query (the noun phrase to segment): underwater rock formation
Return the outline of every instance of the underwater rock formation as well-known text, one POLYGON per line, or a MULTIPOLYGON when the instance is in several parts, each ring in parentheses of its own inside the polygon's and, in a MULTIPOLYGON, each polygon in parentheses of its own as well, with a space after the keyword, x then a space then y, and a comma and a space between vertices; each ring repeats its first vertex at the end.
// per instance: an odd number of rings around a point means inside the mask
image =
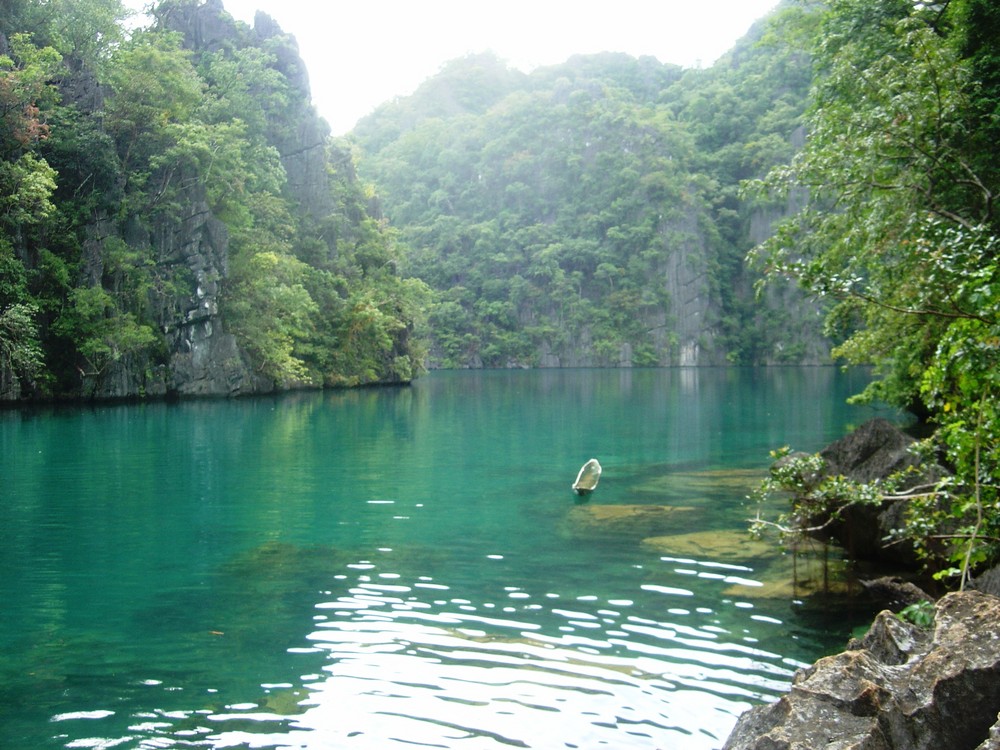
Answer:
POLYGON ((681 518, 701 510, 695 508, 679 506, 634 504, 612 505, 588 504, 574 507, 568 514, 565 523, 566 532, 573 536, 597 536, 606 541, 612 538, 637 541, 664 534, 677 527, 681 518))

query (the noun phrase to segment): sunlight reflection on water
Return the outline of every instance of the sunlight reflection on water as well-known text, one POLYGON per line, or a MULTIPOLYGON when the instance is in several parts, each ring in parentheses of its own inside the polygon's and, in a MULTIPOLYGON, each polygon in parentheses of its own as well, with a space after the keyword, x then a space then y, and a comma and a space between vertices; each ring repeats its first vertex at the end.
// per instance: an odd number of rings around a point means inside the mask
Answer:
MULTIPOLYGON (((780 655, 725 640, 726 631, 652 620, 627 613, 631 600, 602 601, 596 596, 577 595, 568 605, 554 594, 544 600, 555 604, 514 606, 456 598, 426 599, 421 591, 448 592, 448 586, 427 580, 386 584, 363 574, 339 597, 317 603, 316 629, 307 637, 312 646, 329 654, 324 677, 309 682, 304 714, 293 718, 292 727, 309 733, 308 746, 382 748, 395 746, 569 748, 614 747, 711 749, 724 741, 712 730, 728 726, 749 704, 785 687, 795 665, 784 663, 780 655)), ((216 734, 217 747, 243 741, 256 748, 290 739, 237 733, 216 734)), ((644 586, 668 597, 687 597, 691 592, 644 586)))

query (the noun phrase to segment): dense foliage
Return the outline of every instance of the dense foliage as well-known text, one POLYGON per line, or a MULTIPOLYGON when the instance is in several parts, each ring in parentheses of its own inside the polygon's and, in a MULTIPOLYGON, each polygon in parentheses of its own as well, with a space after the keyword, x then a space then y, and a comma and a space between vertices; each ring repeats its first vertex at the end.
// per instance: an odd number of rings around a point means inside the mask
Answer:
POLYGON ((306 122, 318 122, 296 68, 295 44, 279 30, 264 36, 227 16, 218 2, 165 0, 157 5, 152 26, 126 32, 126 13, 119 0, 5 0, 0 15, 0 387, 4 394, 71 395, 108 392, 107 381, 130 372, 151 383, 177 348, 177 326, 222 323, 236 336, 254 371, 279 387, 298 384, 348 384, 411 379, 423 360, 410 335, 427 291, 419 282, 402 280, 395 271, 399 248, 367 190, 356 178, 348 149, 331 141, 315 162, 329 170, 315 185, 323 212, 312 211, 290 185, 282 144, 306 122), (205 251, 172 247, 196 221, 212 230, 205 214, 223 225, 205 251), (208 47, 184 31, 192 13, 221 30, 208 47), (204 321, 190 311, 202 303, 204 321))
POLYGON ((527 75, 513 71, 490 54, 453 61, 411 96, 386 104, 359 124, 353 135, 361 149, 360 167, 378 186, 387 212, 411 250, 408 269, 440 293, 429 325, 436 359, 443 366, 691 364, 801 360, 810 328, 786 305, 772 305, 766 315, 755 305, 742 260, 751 243, 751 217, 736 195, 739 183, 790 157, 809 82, 808 57, 773 33, 767 42, 747 40, 711 70, 685 70, 650 59, 610 53, 581 57, 527 75))
MULTIPOLYGON (((835 301, 826 323, 830 332, 846 337, 835 352, 851 363, 874 363, 880 376, 865 395, 905 406, 932 421, 937 431, 922 447, 954 472, 948 480, 914 495, 906 528, 899 531, 945 573, 961 574, 963 583, 976 564, 996 559, 1000 550, 1000 417, 996 405, 1000 389, 1000 222, 995 203, 1000 177, 994 150, 1000 122, 1000 63, 995 42, 1000 36, 1000 13, 990 0, 926 3, 907 0, 834 0, 825 6, 814 51, 818 67, 805 147, 788 166, 773 171, 755 190, 771 197, 793 190, 809 194, 807 204, 751 256, 769 275, 794 278, 812 294, 835 301)), ((864 502, 863 492, 845 496, 864 502)))

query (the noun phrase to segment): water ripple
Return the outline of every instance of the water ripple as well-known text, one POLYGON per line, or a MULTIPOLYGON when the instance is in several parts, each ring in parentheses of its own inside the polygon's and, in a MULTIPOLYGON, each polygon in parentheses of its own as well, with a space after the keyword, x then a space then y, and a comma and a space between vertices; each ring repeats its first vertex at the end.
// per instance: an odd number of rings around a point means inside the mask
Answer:
MULTIPOLYGON (((672 744, 694 750, 719 746, 721 739, 711 728, 729 728, 742 709, 785 688, 792 672, 779 655, 735 640, 722 628, 656 620, 622 612, 635 604, 633 599, 602 600, 595 596, 579 596, 567 607, 555 593, 542 598, 552 605, 538 605, 530 592, 514 585, 502 593, 523 595, 515 606, 458 597, 429 600, 424 597, 450 588, 425 577, 410 585, 398 578, 391 584, 362 580, 337 597, 317 603, 315 629, 306 640, 330 658, 324 675, 308 684, 310 695, 305 712, 293 720, 297 728, 309 731, 314 746, 385 748, 395 746, 486 748, 509 747, 608 747, 657 748, 672 744)), ((674 599, 693 596, 687 589, 648 584, 642 590, 674 599)))

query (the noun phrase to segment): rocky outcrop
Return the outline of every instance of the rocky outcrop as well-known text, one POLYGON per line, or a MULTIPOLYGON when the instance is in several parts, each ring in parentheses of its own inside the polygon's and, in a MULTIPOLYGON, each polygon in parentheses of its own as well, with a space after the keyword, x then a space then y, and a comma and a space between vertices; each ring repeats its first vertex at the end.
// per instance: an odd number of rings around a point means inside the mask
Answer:
POLYGON ((980 592, 950 593, 937 603, 933 630, 925 630, 901 620, 889 612, 881 612, 864 638, 852 641, 843 653, 824 658, 796 674, 790 691, 774 704, 756 707, 742 715, 723 750, 815 750, 822 748, 853 750, 1000 750, 1000 599, 980 592))
POLYGON ((860 482, 870 482, 917 465, 920 461, 908 450, 915 440, 884 418, 875 418, 865 423, 853 432, 823 449, 820 453, 826 464, 828 475, 843 475, 860 482))
MULTIPOLYGON (((825 463, 824 476, 843 476, 858 482, 869 483, 920 466, 920 459, 909 450, 915 440, 886 419, 876 418, 865 423, 849 435, 831 444, 819 453, 825 463)), ((902 528, 907 500, 889 500, 877 505, 853 505, 841 510, 838 518, 826 528, 826 532, 855 558, 882 561, 911 566, 917 562, 911 546, 900 544, 887 544, 886 540, 894 529, 902 528)), ((916 471, 901 485, 901 489, 934 481, 945 473, 940 467, 934 467, 930 472, 916 471)), ((826 518, 813 519, 819 524, 824 523, 826 518)))
POLYGON ((180 222, 172 226, 158 226, 151 241, 158 250, 160 266, 181 269, 193 280, 187 295, 174 299, 175 310, 162 310, 163 328, 169 343, 168 379, 165 387, 168 394, 199 396, 221 395, 230 396, 273 390, 273 384, 256 376, 246 356, 239 348, 233 335, 225 331, 219 312, 220 283, 227 276, 229 236, 224 224, 214 217, 203 200, 192 200, 180 222))
MULTIPOLYGON (((80 395, 102 399, 177 396, 234 396, 274 391, 275 383, 259 374, 226 326, 220 311, 222 288, 228 275, 229 234, 225 225, 211 212, 202 186, 193 184, 169 218, 132 215, 121 221, 101 215, 83 233, 81 273, 84 286, 98 286, 107 274, 104 244, 117 238, 132 248, 149 248, 155 259, 156 277, 165 281, 149 293, 150 317, 163 336, 163 352, 124 356, 97 374, 81 372, 80 395)), ((325 144, 330 131, 310 102, 308 78, 294 38, 284 33, 274 20, 258 13, 254 29, 248 29, 226 12, 222 0, 207 0, 202 3, 173 3, 158 8, 158 23, 182 35, 186 48, 208 54, 248 43, 264 44, 275 57, 275 68, 286 77, 295 93, 282 117, 275 119, 270 135, 286 169, 291 199, 315 218, 333 211, 325 144)), ((101 100, 96 93, 85 99, 74 97, 80 107, 89 112, 88 102, 101 100)))
MULTIPOLYGON (((151 28, 141 30, 103 66, 95 47, 68 54, 45 75, 59 95, 39 98, 40 107, 11 98, 19 132, 1 158, 13 163, 25 152, 37 157, 7 176, 37 173, 38 190, 17 198, 30 222, 8 211, 0 261, 13 263, 14 284, 0 284, 0 307, 14 309, 14 356, 0 356, 0 401, 55 399, 125 399, 178 396, 230 396, 299 388, 408 383, 422 368, 423 345, 412 336, 423 290, 402 281, 396 262, 402 254, 381 219, 377 203, 354 174, 352 149, 330 139, 330 129, 311 103, 308 75, 295 39, 266 14, 258 13, 252 27, 226 13, 223 0, 171 0, 153 4, 151 28), (145 75, 163 86, 138 85, 145 75)), ((25 96, 37 97, 34 67, 11 72, 25 96)), ((43 24, 42 43, 65 21, 58 11, 43 24)), ((0 33, 0 52, 10 49, 8 37, 0 33)))
POLYGON ((296 93, 287 104, 287 110, 273 122, 269 134, 270 143, 278 150, 287 178, 287 189, 302 211, 315 219, 321 219, 329 215, 334 208, 328 173, 327 144, 330 134, 330 127, 318 114, 311 102, 309 78, 294 37, 282 31, 277 22, 265 13, 257 11, 254 21, 254 34, 258 43, 275 56, 275 67, 285 78, 296 93))

